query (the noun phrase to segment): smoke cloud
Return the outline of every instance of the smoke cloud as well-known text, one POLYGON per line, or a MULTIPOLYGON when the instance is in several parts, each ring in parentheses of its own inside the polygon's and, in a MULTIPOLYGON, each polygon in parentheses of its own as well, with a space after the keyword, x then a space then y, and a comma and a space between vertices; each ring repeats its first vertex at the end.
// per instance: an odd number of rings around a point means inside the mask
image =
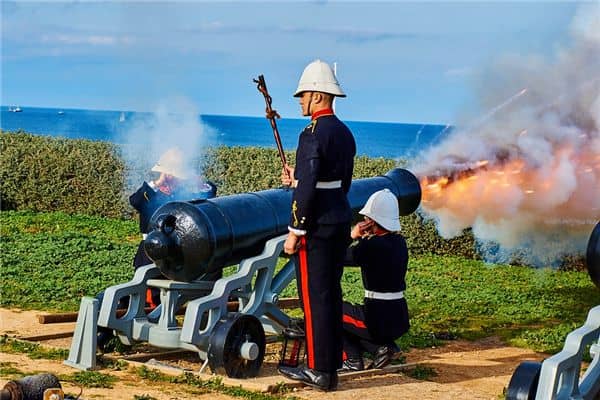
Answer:
POLYGON ((150 170, 164 153, 171 148, 176 147, 182 152, 185 171, 191 176, 196 176, 202 174, 198 169, 198 160, 202 158, 211 128, 202 124, 199 117, 200 113, 196 105, 186 97, 176 97, 163 100, 157 105, 155 112, 146 114, 136 113, 133 120, 122 121, 128 125, 121 139, 122 143, 122 155, 128 166, 127 185, 130 190, 137 188, 143 181, 150 178, 150 170))
POLYGON ((411 168, 422 182, 423 193, 422 212, 435 220, 439 233, 446 238, 457 236, 466 228, 471 227, 487 260, 497 262, 506 262, 516 255, 532 265, 551 265, 567 254, 583 254, 591 231, 600 218, 600 3, 592 3, 580 8, 572 23, 572 40, 569 47, 558 50, 551 61, 537 56, 505 57, 480 76, 477 95, 482 112, 469 124, 460 121, 442 143, 422 153, 411 168))

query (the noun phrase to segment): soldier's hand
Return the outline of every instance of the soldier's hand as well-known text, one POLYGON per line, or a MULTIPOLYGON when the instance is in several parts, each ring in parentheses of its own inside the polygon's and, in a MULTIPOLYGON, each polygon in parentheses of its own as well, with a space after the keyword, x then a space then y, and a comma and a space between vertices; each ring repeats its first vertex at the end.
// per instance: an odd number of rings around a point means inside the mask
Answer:
POLYGON ((351 238, 353 239, 357 239, 364 236, 369 234, 374 224, 372 220, 368 220, 370 221, 363 221, 356 224, 353 228, 351 232, 351 238))
POLYGON ((283 169, 281 175, 281 180, 283 185, 288 186, 294 188, 297 186, 297 181, 293 178, 294 176, 294 168, 289 166, 290 165, 286 164, 283 169))
POLYGON ((295 233, 289 232, 285 242, 284 245, 284 252, 287 254, 291 255, 295 253, 298 249, 300 244, 299 237, 294 234, 295 233))
POLYGON ((154 184, 158 187, 162 186, 163 185, 167 182, 167 175, 164 173, 160 173, 160 175, 158 179, 154 181, 154 184))

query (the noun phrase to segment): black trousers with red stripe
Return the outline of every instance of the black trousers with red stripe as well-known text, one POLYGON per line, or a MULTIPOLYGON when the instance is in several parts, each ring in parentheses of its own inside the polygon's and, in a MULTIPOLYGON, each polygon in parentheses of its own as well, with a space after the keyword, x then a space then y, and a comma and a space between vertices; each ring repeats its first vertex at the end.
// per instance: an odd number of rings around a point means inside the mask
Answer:
POLYGON ((309 368, 324 372, 333 372, 341 367, 343 344, 340 339, 343 333, 342 320, 342 294, 340 281, 342 276, 345 252, 349 242, 350 224, 322 225, 301 238, 301 245, 297 254, 296 265, 296 275, 299 295, 304 311, 306 340, 307 364, 309 368))
POLYGON ((349 358, 361 358, 364 351, 374 354, 380 346, 389 344, 375 338, 369 331, 365 323, 365 314, 363 305, 355 305, 347 302, 343 302, 343 339, 344 359, 349 358))

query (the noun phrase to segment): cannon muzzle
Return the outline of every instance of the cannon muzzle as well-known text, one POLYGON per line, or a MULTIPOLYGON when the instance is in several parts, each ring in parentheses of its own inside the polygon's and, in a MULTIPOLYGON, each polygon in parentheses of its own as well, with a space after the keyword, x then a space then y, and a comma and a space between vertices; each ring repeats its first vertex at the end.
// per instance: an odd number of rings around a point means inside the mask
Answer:
MULTIPOLYGON (((223 267, 239 263, 243 259, 260 254, 267 240, 286 233, 289 220, 292 190, 288 189, 272 189, 256 192, 239 194, 198 201, 166 203, 155 212, 150 221, 150 231, 144 243, 145 252, 165 276, 173 280, 188 282, 205 276, 218 275, 223 267)), ((399 200, 400 215, 409 215, 417 209, 421 199, 421 190, 419 182, 413 174, 403 169, 393 169, 383 176, 354 180, 348 194, 348 200, 357 220, 359 211, 372 193, 386 188, 393 192, 399 200)))

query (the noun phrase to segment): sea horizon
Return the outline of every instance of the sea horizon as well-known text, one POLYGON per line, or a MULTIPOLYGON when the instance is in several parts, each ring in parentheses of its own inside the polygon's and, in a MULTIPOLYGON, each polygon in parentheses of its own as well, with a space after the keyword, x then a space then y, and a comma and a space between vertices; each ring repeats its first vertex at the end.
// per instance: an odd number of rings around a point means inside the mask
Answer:
MULTIPOLYGON (((0 104, 0 111, 7 111, 13 107, 19 107, 23 110, 30 109, 44 109, 61 111, 85 111, 137 113, 138 114, 154 114, 154 111, 138 110, 89 108, 76 108, 68 107, 46 106, 32 106, 17 104, 0 104)), ((388 124, 398 124, 421 125, 442 126, 446 127, 452 125, 447 123, 437 122, 404 121, 393 121, 387 120, 383 121, 377 120, 366 120, 339 118, 343 121, 348 122, 358 122, 388 124)), ((255 115, 233 114, 207 113, 199 112, 199 116, 233 117, 246 118, 265 118, 265 116, 255 115)), ((281 119, 300 120, 306 120, 310 117, 297 116, 293 117, 281 117, 281 119)))
MULTIPOLYGON (((0 105, 0 129, 7 131, 15 131, 22 130, 28 133, 78 139, 103 140, 118 144, 127 143, 132 130, 144 129, 150 131, 161 127, 161 119, 183 116, 189 121, 190 117, 200 123, 203 144, 210 146, 255 146, 272 148, 276 147, 270 122, 264 117, 253 116, 165 112, 161 116, 154 112, 143 112, 120 110, 104 110, 69 108, 14 106, 0 105), (20 112, 11 111, 15 107, 20 107, 20 112)), ((427 147, 437 142, 452 129, 450 125, 346 120, 340 117, 353 132, 357 145, 357 155, 391 158, 410 158, 427 147)), ((276 120, 283 147, 287 150, 293 150, 297 145, 298 135, 307 124, 308 118, 281 118, 276 120)))

